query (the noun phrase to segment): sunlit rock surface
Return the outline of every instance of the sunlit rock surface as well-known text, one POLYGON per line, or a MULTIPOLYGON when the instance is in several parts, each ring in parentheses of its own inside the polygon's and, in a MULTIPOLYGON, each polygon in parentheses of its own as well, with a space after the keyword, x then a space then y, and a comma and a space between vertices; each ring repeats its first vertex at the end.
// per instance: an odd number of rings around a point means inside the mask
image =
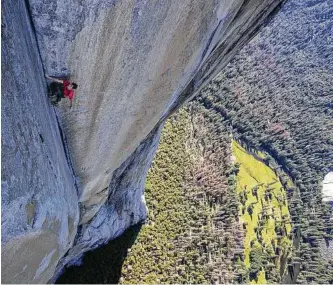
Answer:
POLYGON ((45 70, 50 75, 60 76, 69 74, 79 85, 73 109, 69 109, 65 102, 61 107, 61 111, 65 132, 69 139, 69 146, 79 184, 80 200, 83 211, 81 223, 86 223, 92 218, 107 198, 107 189, 113 176, 113 171, 117 169, 170 110, 192 95, 227 63, 231 57, 281 1, 193 1, 125 1, 88 1, 84 2, 70 1, 63 2, 53 1, 30 0, 32 13, 45 70))
POLYGON ((158 1, 133 0, 97 1, 28 0, 29 8, 16 1, 4 1, 2 19, 3 78, 2 131, 3 137, 2 206, 3 281, 15 283, 46 282, 60 272, 64 265, 75 262, 85 252, 119 235, 131 225, 147 217, 143 194, 144 180, 159 139, 159 131, 166 117, 192 96, 227 64, 233 56, 252 36, 282 1, 273 0, 225 1, 210 0, 158 1), (60 124, 64 132, 65 142, 61 137, 54 112, 47 99, 42 63, 46 73, 52 76, 71 76, 79 85, 73 108, 69 109, 68 102, 62 102, 58 110, 60 124), (28 10, 31 14, 35 30, 30 26, 28 10), (70 150, 67 158, 65 153, 64 146, 70 150), (70 160, 73 163, 74 180, 70 160))

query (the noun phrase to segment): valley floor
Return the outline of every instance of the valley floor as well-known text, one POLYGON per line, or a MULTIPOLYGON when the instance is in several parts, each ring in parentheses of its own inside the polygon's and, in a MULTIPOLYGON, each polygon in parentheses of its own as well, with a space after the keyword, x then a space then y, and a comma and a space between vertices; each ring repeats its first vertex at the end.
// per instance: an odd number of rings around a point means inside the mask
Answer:
POLYGON ((230 131, 221 120, 215 120, 198 104, 193 103, 190 107, 184 108, 166 123, 162 136, 159 149, 148 176, 146 186, 146 198, 149 211, 149 219, 142 229, 124 264, 121 283, 221 283, 238 282, 265 283, 279 282, 286 269, 286 262, 291 250, 291 224, 285 190, 275 172, 263 162, 265 154, 248 152, 230 136, 230 131))

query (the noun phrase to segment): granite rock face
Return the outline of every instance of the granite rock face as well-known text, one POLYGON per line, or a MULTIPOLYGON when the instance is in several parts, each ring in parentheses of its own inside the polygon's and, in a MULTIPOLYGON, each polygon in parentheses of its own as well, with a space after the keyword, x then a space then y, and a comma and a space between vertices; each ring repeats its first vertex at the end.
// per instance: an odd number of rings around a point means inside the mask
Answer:
POLYGON ((46 96, 46 84, 35 38, 24 1, 7 1, 2 7, 2 107, 1 111, 2 123, 2 177, 1 188, 2 218, 1 222, 2 232, 2 283, 45 283, 53 276, 56 266, 60 260, 73 245, 79 220, 78 196, 72 172, 69 166, 55 113, 46 96))
POLYGON ((30 0, 32 15, 46 73, 58 76, 69 75, 79 86, 73 109, 69 110, 66 104, 61 105, 61 114, 65 132, 69 139, 69 148, 73 160, 75 173, 79 181, 80 201, 84 213, 81 217, 81 225, 89 222, 107 198, 107 190, 114 172, 138 146, 158 123, 183 101, 194 93, 222 68, 280 2, 271 0, 233 1, 200 0, 170 1, 125 0, 121 1, 56 1, 30 0))
POLYGON ((255 33, 282 1, 272 0, 186 0, 182 1, 112 0, 63 1, 59 0, 28 0, 29 8, 20 3, 4 2, 2 19, 4 27, 2 32, 3 66, 3 80, 2 129, 3 145, 2 206, 3 281, 7 283, 42 283, 55 278, 65 265, 76 262, 82 254, 117 236, 130 226, 146 218, 146 210, 143 194, 145 177, 158 143, 159 133, 165 119, 183 103, 194 95, 228 63, 233 56, 255 33), (49 76, 69 76, 79 84, 73 108, 69 109, 68 102, 62 102, 57 112, 62 134, 58 127, 56 114, 47 99, 43 68, 49 76), (34 30, 30 25, 29 14, 33 20, 34 30))

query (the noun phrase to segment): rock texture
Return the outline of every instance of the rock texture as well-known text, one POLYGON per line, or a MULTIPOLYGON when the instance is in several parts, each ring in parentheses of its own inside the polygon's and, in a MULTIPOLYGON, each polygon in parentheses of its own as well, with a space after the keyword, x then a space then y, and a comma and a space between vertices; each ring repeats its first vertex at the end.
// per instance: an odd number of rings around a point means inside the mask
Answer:
POLYGON ((159 122, 185 99, 192 95, 227 63, 231 57, 279 3, 279 1, 199 1, 195 0, 179 1, 107 1, 67 2, 30 0, 31 8, 45 69, 49 75, 58 75, 71 74, 72 79, 80 84, 72 111, 64 104, 61 109, 65 132, 69 139, 69 147, 74 163, 75 173, 79 181, 80 199, 84 212, 81 218, 81 224, 87 223, 96 213, 107 197, 106 190, 110 183, 114 170, 118 168, 159 122), (71 17, 67 17, 69 8, 71 17))
POLYGON ((3 219, 3 282, 45 282, 60 272, 64 265, 74 262, 85 252, 119 235, 128 227, 146 218, 146 209, 143 196, 143 188, 145 177, 158 142, 159 131, 166 117, 196 93, 228 63, 232 57, 276 9, 282 1, 272 0, 236 0, 232 1, 204 0, 165 1, 129 0, 116 1, 90 0, 84 1, 28 0, 29 7, 11 0, 4 3, 2 20, 5 27, 2 32, 4 57, 3 64, 3 105, 2 109, 3 125, 3 219), (41 61, 47 74, 55 76, 71 76, 79 85, 73 108, 69 109, 66 101, 59 108, 60 124, 64 131, 62 138, 57 126, 56 117, 46 98, 46 86, 41 61), (31 13, 35 31, 30 25, 28 9, 31 13), (72 160, 76 181, 72 176, 70 162, 72 160), (70 151, 67 158, 63 145, 63 141, 70 151), (34 42, 36 33, 38 45, 34 42))
POLYGON ((55 113, 46 96, 46 84, 35 38, 24 1, 7 1, 2 7, 2 107, 1 111, 2 123, 2 177, 1 188, 2 218, 1 222, 2 232, 2 283, 46 283, 53 275, 57 264, 73 244, 79 220, 78 197, 71 169, 68 164, 55 113))
POLYGON ((72 248, 59 264, 56 271, 55 277, 52 281, 54 282, 66 264, 71 265, 74 261, 74 264, 83 253, 105 243, 109 240, 118 236, 124 232, 129 226, 134 225, 146 219, 147 211, 143 194, 145 179, 154 154, 158 145, 158 139, 161 133, 157 131, 146 139, 128 159, 125 163, 122 164, 114 173, 110 184, 107 190, 109 196, 107 202, 103 204, 98 212, 91 222, 83 225, 79 227, 78 233, 75 244, 72 248))

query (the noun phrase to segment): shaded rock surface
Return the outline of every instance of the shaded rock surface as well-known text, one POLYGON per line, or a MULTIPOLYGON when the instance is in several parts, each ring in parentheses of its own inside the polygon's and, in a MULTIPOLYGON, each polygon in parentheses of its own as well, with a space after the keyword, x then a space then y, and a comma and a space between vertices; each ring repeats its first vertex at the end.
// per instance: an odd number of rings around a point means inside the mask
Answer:
POLYGON ((55 277, 53 280, 54 282, 66 264, 70 265, 75 264, 78 258, 85 252, 93 249, 108 242, 111 238, 119 236, 126 229, 131 225, 135 225, 146 219, 147 211, 143 193, 144 189, 144 185, 147 173, 154 154, 157 148, 160 132, 156 131, 145 140, 128 159, 125 163, 124 163, 114 172, 113 177, 107 191, 109 196, 107 201, 102 206, 90 223, 82 225, 78 228, 78 233, 75 244, 59 264, 56 271, 55 277))
POLYGON ((7 1, 2 7, 2 102, 1 106, 2 132, 2 177, 1 188, 2 218, 1 222, 2 232, 2 283, 45 283, 53 276, 55 268, 59 261, 73 244, 79 220, 78 198, 72 173, 67 160, 55 113, 46 96, 46 84, 35 38, 24 1, 7 1))
POLYGON ((265 0, 203 1, 135 1, 131 0, 117 1, 60 1, 28 0, 35 30, 31 27, 27 10, 23 3, 4 2, 2 19, 4 27, 2 31, 3 67, 3 80, 2 131, 3 137, 2 206, 3 281, 16 283, 25 282, 47 282, 53 275, 54 279, 65 265, 76 261, 86 252, 121 234, 127 227, 147 218, 143 194, 144 180, 158 142, 160 129, 166 117, 188 99, 193 96, 229 62, 233 56, 252 36, 282 1, 265 0), (73 108, 69 110, 67 102, 62 102, 58 111, 64 135, 59 132, 55 113, 48 102, 46 94, 46 86, 41 61, 47 74, 54 76, 71 76, 79 85, 73 108), (76 180, 72 175, 70 161, 72 161, 76 180), (70 150, 67 158, 63 143, 70 150))

